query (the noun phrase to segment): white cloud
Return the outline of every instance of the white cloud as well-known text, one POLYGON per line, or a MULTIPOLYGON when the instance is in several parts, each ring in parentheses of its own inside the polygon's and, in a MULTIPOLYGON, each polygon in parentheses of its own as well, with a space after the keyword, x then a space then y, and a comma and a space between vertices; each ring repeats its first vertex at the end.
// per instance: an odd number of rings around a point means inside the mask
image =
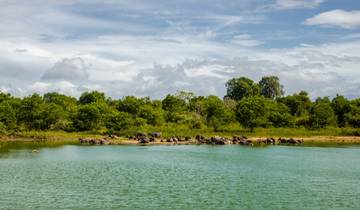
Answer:
MULTIPOLYGON (((173 2, 154 0, 151 4, 144 0, 134 1, 108 1, 104 4, 97 0, 91 2, 74 0, 75 4, 58 6, 55 1, 46 1, 36 0, 36 3, 10 4, 0 0, 0 90, 11 92, 22 96, 36 91, 42 93, 53 91, 59 91, 76 96, 84 91, 95 89, 103 91, 113 97, 120 97, 127 95, 162 97, 167 93, 182 89, 193 91, 200 95, 215 94, 224 96, 226 80, 232 77, 246 76, 258 81, 264 75, 279 75, 286 88, 287 93, 293 93, 306 88, 313 96, 324 95, 358 93, 359 82, 355 80, 360 77, 359 67, 360 43, 348 38, 346 43, 336 43, 324 45, 314 44, 307 37, 299 42, 310 43, 285 49, 268 49, 264 47, 260 50, 255 47, 264 44, 259 32, 271 30, 273 26, 253 29, 260 38, 251 36, 252 31, 242 34, 249 24, 273 23, 266 16, 268 11, 264 11, 264 4, 251 0, 227 1, 176 1, 178 6, 174 9, 173 2), (260 9, 248 11, 249 8, 260 9)), ((262 2, 277 2, 277 9, 315 8, 325 1, 319 0, 275 0, 262 2)), ((280 43, 282 47, 292 44, 296 46, 300 43, 285 43, 280 43)), ((278 42, 272 43, 267 42, 275 47, 278 42)), ((285 37, 281 35, 276 41, 285 37)))
POLYGON ((42 94, 44 94, 50 92, 57 92, 69 95, 75 96, 79 96, 81 93, 78 88, 78 86, 68 81, 59 81, 57 82, 50 82, 52 83, 44 82, 35 82, 35 83, 28 86, 28 94, 32 92, 36 92, 42 94))
POLYGON ((338 27, 348 29, 354 29, 360 27, 360 10, 351 11, 337 10, 333 10, 327 12, 321 13, 315 16, 304 21, 305 26, 306 25, 317 25, 329 27, 338 27))
POLYGON ((54 64, 54 66, 45 72, 42 77, 43 80, 61 80, 76 81, 87 80, 89 76, 89 74, 87 71, 87 67, 83 59, 79 57, 74 57, 76 58, 65 58, 58 62, 54 64))
POLYGON ((239 34, 241 35, 234 36, 231 41, 233 43, 241 46, 248 47, 253 47, 258 46, 263 44, 264 43, 260 41, 252 38, 252 36, 248 34, 239 34))
POLYGON ((325 2, 325 0, 277 0, 276 2, 276 6, 281 9, 291 9, 308 8, 314 8, 318 7, 321 3, 325 2))

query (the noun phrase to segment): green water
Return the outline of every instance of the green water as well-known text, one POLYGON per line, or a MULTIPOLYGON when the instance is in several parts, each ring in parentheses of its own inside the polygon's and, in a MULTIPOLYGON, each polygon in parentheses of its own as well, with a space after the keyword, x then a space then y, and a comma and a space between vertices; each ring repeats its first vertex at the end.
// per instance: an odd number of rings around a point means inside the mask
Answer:
POLYGON ((0 209, 360 209, 360 147, 337 148, 272 146, 260 148, 241 147, 237 145, 217 146, 194 145, 174 146, 81 146, 71 145, 46 147, 28 144, 29 145, 3 146, 0 150, 0 209), (39 153, 31 153, 32 149, 38 147, 39 153))

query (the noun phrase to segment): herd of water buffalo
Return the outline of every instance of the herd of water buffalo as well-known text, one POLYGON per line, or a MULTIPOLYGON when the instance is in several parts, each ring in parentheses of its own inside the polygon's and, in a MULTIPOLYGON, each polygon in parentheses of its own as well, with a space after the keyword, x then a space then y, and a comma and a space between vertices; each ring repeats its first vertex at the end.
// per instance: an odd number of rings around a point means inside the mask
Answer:
MULTIPOLYGON (((233 138, 228 138, 217 136, 210 137, 208 138, 202 135, 197 135, 194 140, 189 136, 174 136, 166 138, 163 138, 160 132, 155 132, 147 134, 140 132, 135 135, 131 136, 127 136, 128 139, 136 141, 141 144, 144 144, 157 142, 178 143, 185 142, 200 144, 225 145, 223 144, 238 144, 247 146, 262 145, 288 144, 295 145, 299 145, 304 143, 303 139, 286 138, 282 138, 276 139, 272 137, 268 138, 263 138, 255 140, 251 140, 244 136, 233 136, 233 138)), ((116 136, 110 134, 109 138, 100 139, 84 138, 79 138, 79 142, 82 144, 87 144, 94 145, 98 144, 102 145, 107 144, 112 144, 116 143, 112 139, 119 138, 116 136)))

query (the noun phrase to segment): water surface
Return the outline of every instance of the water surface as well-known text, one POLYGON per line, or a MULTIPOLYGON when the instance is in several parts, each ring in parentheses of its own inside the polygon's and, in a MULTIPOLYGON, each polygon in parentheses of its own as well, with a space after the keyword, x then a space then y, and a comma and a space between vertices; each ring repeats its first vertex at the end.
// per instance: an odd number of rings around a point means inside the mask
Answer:
POLYGON ((257 148, 243 147, 236 145, 217 146, 195 145, 173 146, 81 146, 73 145, 45 147, 40 145, 22 144, 21 145, 0 147, 0 209, 360 209, 360 147, 334 148, 282 146, 273 146, 257 148), (33 148, 38 148, 39 153, 32 153, 33 148))

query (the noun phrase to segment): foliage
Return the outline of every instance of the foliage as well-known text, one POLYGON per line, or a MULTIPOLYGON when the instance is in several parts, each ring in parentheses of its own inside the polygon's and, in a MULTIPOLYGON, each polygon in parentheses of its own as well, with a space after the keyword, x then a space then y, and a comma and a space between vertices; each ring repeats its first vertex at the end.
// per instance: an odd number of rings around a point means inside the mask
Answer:
POLYGON ((142 130, 151 132, 164 131, 167 135, 179 133, 186 134, 196 134, 204 132, 211 135, 215 132, 228 134, 240 132, 249 135, 256 133, 265 133, 264 128, 271 128, 265 132, 272 133, 300 132, 302 136, 306 129, 309 133, 319 134, 325 130, 329 132, 336 128, 335 133, 358 134, 360 126, 360 99, 350 100, 339 94, 331 100, 327 97, 319 98, 313 102, 305 91, 282 97, 283 91, 279 80, 276 76, 263 77, 258 83, 248 78, 244 77, 230 79, 226 84, 228 94, 222 99, 215 95, 205 96, 197 96, 193 93, 185 91, 179 91, 174 94, 168 94, 163 100, 153 100, 148 97, 140 98, 133 96, 127 96, 120 99, 111 99, 100 91, 84 92, 78 99, 73 97, 54 92, 48 93, 42 96, 36 93, 19 99, 7 93, 0 93, 0 130, 1 134, 21 132, 39 132, 43 131, 54 132, 84 132, 132 133, 142 130))
POLYGON ((260 91, 259 86, 258 84, 254 83, 255 82, 250 79, 245 77, 242 77, 238 78, 234 78, 229 80, 226 84, 227 91, 227 95, 224 97, 236 100, 240 100, 244 97, 253 96, 258 95, 260 91))
POLYGON ((267 98, 274 99, 274 98, 282 96, 284 93, 283 87, 280 83, 280 81, 278 77, 274 76, 266 76, 268 77, 264 77, 259 81, 260 93, 261 95, 267 98))

